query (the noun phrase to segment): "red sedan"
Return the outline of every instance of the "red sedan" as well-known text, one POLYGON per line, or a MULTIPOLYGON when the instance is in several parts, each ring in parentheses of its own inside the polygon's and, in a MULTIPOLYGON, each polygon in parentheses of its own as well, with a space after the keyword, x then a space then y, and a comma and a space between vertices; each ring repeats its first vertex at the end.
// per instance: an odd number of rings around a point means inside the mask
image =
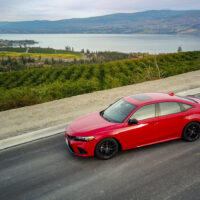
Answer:
POLYGON ((125 97, 112 104, 106 109, 100 112, 93 113, 79 118, 74 121, 67 127, 65 137, 66 135, 66 142, 71 152, 76 155, 83 156, 96 156, 102 159, 109 159, 115 156, 119 150, 126 150, 139 147, 181 138, 190 142, 197 140, 200 136, 200 98, 193 96, 183 97, 177 96, 172 93, 171 94, 159 93, 145 93, 125 97))

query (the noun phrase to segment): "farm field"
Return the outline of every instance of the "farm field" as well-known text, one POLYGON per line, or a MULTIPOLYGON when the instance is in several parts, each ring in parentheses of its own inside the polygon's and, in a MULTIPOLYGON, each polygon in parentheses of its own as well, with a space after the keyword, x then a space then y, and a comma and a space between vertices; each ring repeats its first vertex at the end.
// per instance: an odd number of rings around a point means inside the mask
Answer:
POLYGON ((49 48, 32 47, 28 48, 22 47, 0 47, 0 72, 17 71, 21 70, 34 68, 53 67, 65 67, 70 65, 89 64, 108 62, 112 61, 128 59, 135 58, 140 58, 145 57, 149 55, 148 53, 132 53, 112 52, 108 51, 102 52, 90 52, 87 48, 87 50, 82 49, 82 51, 75 51, 70 47, 66 47, 66 50, 49 48))
POLYGON ((80 58, 81 56, 82 55, 68 54, 63 54, 59 53, 55 54, 47 53, 31 53, 15 52, 0 52, 0 57, 4 58, 5 57, 10 57, 15 58, 24 56, 23 57, 39 58, 37 57, 46 58, 53 58, 51 57, 56 58, 80 58))
POLYGON ((18 71, 4 72, 0 73, 0 110, 6 110, 40 103, 77 95, 102 90, 128 85, 142 82, 150 80, 154 80, 200 69, 200 51, 194 51, 192 52, 186 52, 156 55, 151 55, 141 58, 127 59, 118 61, 90 64, 76 64, 68 66, 52 67, 45 68, 45 67, 20 70, 18 71))

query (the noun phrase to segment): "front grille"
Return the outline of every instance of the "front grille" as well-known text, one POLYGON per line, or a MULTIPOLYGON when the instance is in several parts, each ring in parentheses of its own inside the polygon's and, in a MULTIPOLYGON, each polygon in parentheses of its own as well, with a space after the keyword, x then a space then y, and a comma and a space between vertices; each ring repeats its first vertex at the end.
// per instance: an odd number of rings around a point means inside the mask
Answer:
POLYGON ((86 154, 88 153, 83 149, 84 148, 79 147, 76 148, 79 150, 80 154, 83 154, 81 155, 86 154))

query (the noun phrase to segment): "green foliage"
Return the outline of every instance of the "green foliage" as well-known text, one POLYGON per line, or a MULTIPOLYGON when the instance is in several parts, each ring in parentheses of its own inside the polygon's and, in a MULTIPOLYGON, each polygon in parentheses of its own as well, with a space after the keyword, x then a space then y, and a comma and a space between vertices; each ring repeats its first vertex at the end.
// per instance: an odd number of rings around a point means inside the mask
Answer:
MULTIPOLYGON (((28 52, 31 53, 37 53, 52 54, 72 54, 80 56, 82 55, 78 52, 75 52, 71 50, 57 50, 52 48, 48 48, 34 47, 29 47, 29 48, 28 52)), ((6 52, 22 52, 20 53, 24 52, 24 54, 27 50, 27 48, 19 48, 15 47, 17 48, 11 47, 0 47, 0 53, 1 51, 6 52)))
POLYGON ((50 48, 30 47, 26 48, 6 47, 0 47, 0 72, 4 72, 22 70, 32 68, 51 67, 64 66, 81 65, 101 63, 127 59, 136 58, 140 58, 145 57, 149 55, 148 53, 130 53, 112 52, 108 51, 102 52, 91 52, 88 50, 80 52, 76 52, 73 48, 67 46, 65 50, 61 50, 50 48))
MULTIPOLYGON (((191 71, 200 69, 200 51, 195 51, 193 52, 183 52, 170 54, 166 54, 154 56, 150 56, 143 58, 103 63, 79 65, 75 65, 50 68, 48 67, 25 69, 18 71, 4 72, 0 73, 0 110, 5 110, 13 108, 21 107, 58 99, 105 89, 117 87, 159 78, 159 73, 162 78, 191 71), (158 66, 156 68, 156 61, 158 66)), ((24 58, 20 58, 20 62, 26 62, 24 58)))

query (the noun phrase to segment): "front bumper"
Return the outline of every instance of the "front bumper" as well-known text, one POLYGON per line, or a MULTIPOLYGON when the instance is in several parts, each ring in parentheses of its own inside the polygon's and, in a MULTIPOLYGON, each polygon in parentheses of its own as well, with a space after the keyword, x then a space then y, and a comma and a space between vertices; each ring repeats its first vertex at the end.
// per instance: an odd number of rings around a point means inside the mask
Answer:
POLYGON ((75 155, 85 157, 89 157, 94 156, 94 148, 93 141, 88 142, 84 141, 76 141, 70 140, 67 136, 67 134, 65 134, 66 143, 70 152, 75 155))

